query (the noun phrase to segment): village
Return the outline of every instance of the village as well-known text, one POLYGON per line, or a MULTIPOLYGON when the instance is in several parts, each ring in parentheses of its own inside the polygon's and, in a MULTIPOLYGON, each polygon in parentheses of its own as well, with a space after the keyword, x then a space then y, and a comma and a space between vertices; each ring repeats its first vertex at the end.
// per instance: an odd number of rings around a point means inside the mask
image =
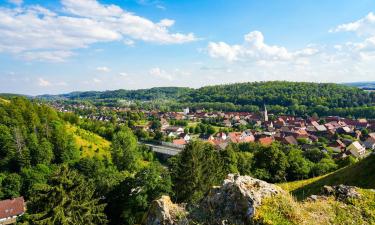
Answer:
POLYGON ((144 120, 140 119, 130 126, 140 139, 144 141, 158 141, 169 142, 180 149, 193 140, 199 140, 211 143, 219 150, 225 149, 231 143, 258 143, 262 145, 270 145, 274 142, 279 142, 283 144, 299 146, 303 150, 317 148, 337 159, 345 158, 350 155, 356 158, 363 158, 375 149, 375 120, 343 118, 338 116, 316 117, 312 116, 305 118, 289 115, 276 115, 268 113, 266 105, 260 113, 246 112, 218 112, 201 109, 191 110, 187 107, 180 112, 166 112, 154 110, 149 110, 114 107, 98 107, 79 104, 71 104, 68 109, 61 105, 52 105, 61 112, 77 112, 76 108, 83 112, 91 112, 82 114, 81 118, 106 122, 113 121, 116 113, 116 123, 123 123, 129 119, 129 112, 138 113, 144 120))

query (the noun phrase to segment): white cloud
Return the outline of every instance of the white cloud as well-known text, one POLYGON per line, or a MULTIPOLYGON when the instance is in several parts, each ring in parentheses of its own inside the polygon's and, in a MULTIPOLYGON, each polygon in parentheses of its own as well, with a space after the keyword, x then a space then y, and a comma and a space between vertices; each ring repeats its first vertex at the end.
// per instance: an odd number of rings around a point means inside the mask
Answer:
POLYGON ((51 86, 51 82, 42 78, 38 78, 38 85, 42 87, 46 87, 51 86))
POLYGON ((99 80, 101 79, 95 78, 93 80, 94 83, 101 83, 103 81, 99 80))
POLYGON ((103 66, 99 67, 97 67, 96 70, 100 72, 106 73, 111 71, 111 69, 107 67, 103 66))
POLYGON ((0 52, 10 53, 31 60, 40 59, 45 60, 60 61, 71 56, 73 51, 80 48, 86 48, 95 43, 102 42, 122 41, 126 44, 134 44, 134 41, 142 41, 160 44, 178 44, 195 41, 197 37, 192 33, 185 34, 179 33, 173 33, 168 29, 174 24, 174 20, 164 19, 156 23, 148 19, 123 10, 120 6, 102 4, 95 0, 61 0, 65 14, 60 14, 58 9, 54 11, 37 5, 32 5, 14 8, 0 7, 0 52), (58 60, 53 57, 45 56, 49 51, 49 55, 55 55, 58 51, 60 56, 58 60), (27 51, 27 56, 23 57, 27 51), (43 52, 43 54, 37 52, 43 52))
POLYGON ((121 72, 118 74, 122 77, 128 77, 129 75, 125 72, 121 72))
POLYGON ((210 42, 208 46, 208 53, 211 57, 216 58, 223 58, 229 61, 247 60, 260 61, 287 61, 294 60, 299 57, 305 57, 317 54, 318 50, 314 48, 307 48, 303 49, 293 52, 288 51, 285 47, 273 45, 269 45, 265 43, 263 34, 259 31, 252 31, 244 36, 244 43, 240 45, 230 45, 224 42, 210 42))
POLYGON ((136 44, 135 43, 133 40, 129 39, 126 39, 122 42, 126 45, 132 47, 136 44))
POLYGON ((65 61, 65 59, 72 56, 73 54, 72 52, 68 51, 26 51, 21 54, 21 56, 22 58, 28 60, 46 61, 53 62, 61 62, 65 61))
POLYGON ((339 25, 335 28, 330 30, 330 32, 354 32, 361 36, 374 35, 375 35, 375 15, 372 11, 366 16, 356 21, 344 24, 339 25))
POLYGON ((23 0, 9 0, 7 1, 18 6, 22 5, 23 4, 23 0))
POLYGON ((149 74, 155 77, 163 79, 170 81, 174 80, 173 79, 173 76, 165 71, 165 70, 160 69, 159 67, 154 67, 156 68, 152 68, 149 70, 149 74))

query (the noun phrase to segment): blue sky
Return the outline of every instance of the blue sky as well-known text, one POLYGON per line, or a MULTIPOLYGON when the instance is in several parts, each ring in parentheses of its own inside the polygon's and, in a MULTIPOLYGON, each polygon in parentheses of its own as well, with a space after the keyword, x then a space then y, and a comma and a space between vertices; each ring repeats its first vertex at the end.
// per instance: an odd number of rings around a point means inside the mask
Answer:
POLYGON ((183 86, 198 87, 206 85, 249 81, 282 80, 325 82, 375 81, 375 13, 375 1, 371 0, 283 0, 233 0, 189 0, 62 0, 58 1, 16 0, 0 0, 0 92, 7 92, 27 94, 61 93, 82 90, 136 89, 160 86, 183 86))

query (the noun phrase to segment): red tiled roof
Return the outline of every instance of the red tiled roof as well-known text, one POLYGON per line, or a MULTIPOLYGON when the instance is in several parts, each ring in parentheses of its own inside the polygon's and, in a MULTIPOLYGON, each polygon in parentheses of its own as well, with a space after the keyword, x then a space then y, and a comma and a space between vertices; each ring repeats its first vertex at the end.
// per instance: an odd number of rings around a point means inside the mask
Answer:
POLYGON ((270 137, 264 137, 259 139, 259 143, 263 145, 270 145, 273 141, 274 140, 270 137))
POLYGON ((182 138, 180 139, 173 140, 173 144, 178 145, 183 145, 187 144, 185 140, 182 138))
POLYGON ((16 216, 23 214, 25 211, 25 204, 24 199, 23 197, 19 197, 17 198, 0 201, 0 219, 16 216))

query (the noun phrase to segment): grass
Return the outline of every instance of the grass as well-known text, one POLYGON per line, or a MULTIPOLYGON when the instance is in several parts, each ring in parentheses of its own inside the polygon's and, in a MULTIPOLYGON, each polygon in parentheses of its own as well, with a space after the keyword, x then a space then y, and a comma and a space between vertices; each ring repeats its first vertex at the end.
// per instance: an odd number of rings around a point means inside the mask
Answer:
POLYGON ((278 195, 270 198, 264 199, 261 206, 256 210, 255 219, 255 224, 294 224, 340 224, 375 224, 375 192, 370 190, 359 190, 362 198, 349 200, 349 203, 340 202, 334 199, 334 197, 321 198, 315 201, 308 201, 298 202, 293 196, 288 193, 278 195))
POLYGON ((375 191, 372 189, 375 188, 375 154, 370 156, 353 165, 341 169, 326 175, 305 180, 297 181, 287 183, 277 184, 288 192, 270 198, 264 199, 261 206, 256 210, 255 219, 255 224, 341 224, 375 224, 375 191), (337 185, 342 184, 351 185, 359 187, 358 191, 362 196, 358 199, 350 199, 346 202, 337 201, 333 196, 320 198, 314 202, 305 198, 314 194, 319 194, 324 185, 337 185))
POLYGON ((335 185, 342 184, 356 186, 362 188, 368 189, 375 188, 375 155, 370 155, 370 156, 353 165, 343 168, 327 175, 306 180, 293 182, 279 185, 282 187, 291 192, 296 197, 301 200, 313 194, 319 193, 324 185, 335 185))
POLYGON ((73 125, 69 124, 65 126, 69 132, 73 134, 76 144, 81 150, 82 148, 82 152, 81 156, 84 157, 93 157, 95 156, 99 158, 99 159, 103 159, 105 157, 110 158, 111 157, 109 149, 110 147, 110 142, 99 136, 93 133, 86 130, 81 129, 73 125))
POLYGON ((11 101, 1 98, 0 99, 0 103, 4 103, 9 104, 10 102, 11 101))

